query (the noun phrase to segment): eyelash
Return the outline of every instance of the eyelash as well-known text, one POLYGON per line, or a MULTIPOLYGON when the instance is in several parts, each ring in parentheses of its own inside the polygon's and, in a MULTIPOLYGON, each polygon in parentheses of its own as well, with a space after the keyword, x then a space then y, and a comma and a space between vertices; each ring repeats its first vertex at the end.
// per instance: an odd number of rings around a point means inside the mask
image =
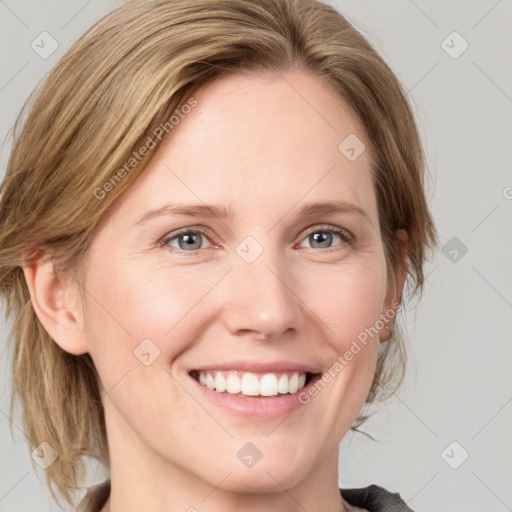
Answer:
MULTIPOLYGON (((189 254, 196 255, 201 249, 186 251, 169 246, 168 243, 174 240, 185 234, 200 234, 209 239, 210 231, 200 227, 187 227, 165 235, 158 243, 158 246, 168 250, 173 253, 184 254, 189 254)), ((302 240, 305 239, 314 233, 328 233, 337 234, 343 241, 351 246, 355 246, 355 238, 347 229, 326 225, 317 225, 307 230, 302 240)), ((317 249, 323 253, 327 253, 340 250, 341 249, 337 246, 331 248, 317 249)), ((313 250, 316 248, 309 248, 313 250)))

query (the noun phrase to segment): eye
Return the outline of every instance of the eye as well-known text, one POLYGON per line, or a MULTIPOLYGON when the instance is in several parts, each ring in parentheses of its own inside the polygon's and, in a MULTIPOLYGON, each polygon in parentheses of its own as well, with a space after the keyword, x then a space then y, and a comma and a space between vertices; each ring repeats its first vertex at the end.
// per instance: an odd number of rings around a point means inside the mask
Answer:
MULTIPOLYGON (((204 242, 206 239, 210 244, 209 231, 199 228, 184 228, 166 235, 157 244, 178 253, 187 253, 195 254, 201 249, 206 249, 204 242)), ((339 250, 338 246, 343 246, 344 242, 350 245, 354 244, 355 240, 352 234, 345 229, 332 226, 315 226, 307 231, 305 240, 308 240, 311 245, 310 249, 320 249, 326 251, 339 250)))
POLYGON ((308 240, 311 245, 311 248, 316 249, 323 249, 338 250, 335 248, 331 249, 332 244, 339 245, 345 242, 351 245, 354 243, 354 237, 345 229, 332 226, 316 226, 309 230, 304 240, 308 240), (337 237, 341 242, 336 243, 337 237))
POLYGON ((192 229, 190 228, 184 228, 176 232, 171 233, 165 236, 159 243, 160 246, 174 247, 179 252, 193 252, 205 248, 204 245, 203 240, 208 239, 208 235, 207 231, 197 228, 192 229), (176 242, 177 246, 173 243, 176 242))

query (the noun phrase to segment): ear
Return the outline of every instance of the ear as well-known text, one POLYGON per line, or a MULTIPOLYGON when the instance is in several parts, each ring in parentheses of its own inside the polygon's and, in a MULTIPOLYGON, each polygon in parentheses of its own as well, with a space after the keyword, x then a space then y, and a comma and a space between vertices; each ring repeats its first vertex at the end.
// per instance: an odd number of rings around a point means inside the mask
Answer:
POLYGON ((395 242, 399 256, 399 266, 396 270, 396 286, 390 288, 387 294, 382 315, 385 321, 385 327, 380 330, 379 341, 382 342, 387 341, 391 336, 396 317, 398 307, 400 304, 409 266, 408 253, 409 238, 407 232, 402 229, 395 230, 395 242))
POLYGON ((43 249, 28 258, 23 268, 25 278, 30 294, 33 308, 41 324, 52 339, 66 352, 76 355, 85 354, 88 350, 83 328, 83 316, 79 304, 78 285, 70 272, 57 272, 54 267, 54 263, 51 256, 43 249))

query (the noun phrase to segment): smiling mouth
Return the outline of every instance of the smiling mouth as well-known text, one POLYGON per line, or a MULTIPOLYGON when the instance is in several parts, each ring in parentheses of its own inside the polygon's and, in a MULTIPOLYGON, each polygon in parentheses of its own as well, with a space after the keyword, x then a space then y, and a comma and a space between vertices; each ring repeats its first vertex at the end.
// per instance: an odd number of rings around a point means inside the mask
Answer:
POLYGON ((321 374, 315 374, 307 372, 276 372, 258 373, 242 371, 229 371, 213 370, 203 371, 193 370, 188 374, 203 386, 218 393, 225 393, 235 395, 241 397, 264 398, 277 397, 297 393, 300 391, 314 379, 318 378, 321 374))

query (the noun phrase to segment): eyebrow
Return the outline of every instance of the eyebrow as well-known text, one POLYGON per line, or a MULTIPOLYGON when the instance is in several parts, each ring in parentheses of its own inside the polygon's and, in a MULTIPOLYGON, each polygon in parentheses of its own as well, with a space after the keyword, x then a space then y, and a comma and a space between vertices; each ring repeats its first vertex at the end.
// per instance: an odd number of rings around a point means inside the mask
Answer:
MULTIPOLYGON (((169 204, 158 208, 147 211, 140 219, 136 221, 135 225, 141 224, 152 218, 165 215, 179 215, 202 218, 207 218, 230 219, 234 217, 234 212, 223 205, 217 204, 210 205, 204 204, 169 204)), ((299 211, 299 216, 309 217, 339 213, 356 213, 360 215, 371 225, 374 225, 368 213, 363 209, 355 204, 343 201, 325 201, 321 202, 306 203, 299 211)))

